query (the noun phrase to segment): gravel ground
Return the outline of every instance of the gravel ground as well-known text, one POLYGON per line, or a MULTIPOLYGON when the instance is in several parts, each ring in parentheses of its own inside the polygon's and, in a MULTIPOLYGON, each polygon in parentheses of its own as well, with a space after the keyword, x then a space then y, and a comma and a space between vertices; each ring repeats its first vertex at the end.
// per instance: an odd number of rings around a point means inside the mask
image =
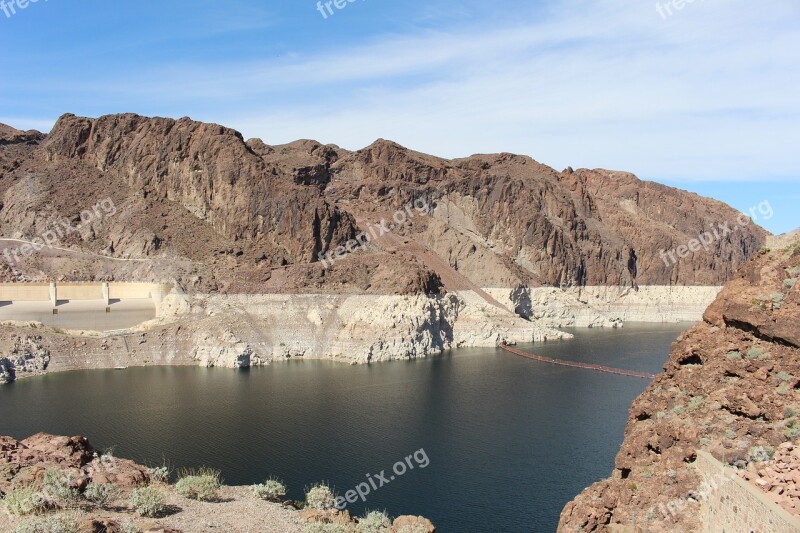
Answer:
MULTIPOLYGON (((167 495, 168 504, 174 510, 168 516, 156 519, 141 518, 128 511, 123 512, 105 511, 76 511, 68 512, 83 520, 91 518, 98 519, 110 519, 118 522, 133 521, 143 531, 154 529, 171 528, 187 533, 301 533, 304 523, 297 511, 286 509, 280 505, 263 501, 253 496, 250 487, 221 487, 218 502, 201 502, 188 499, 176 494, 169 488, 161 486, 161 490, 167 495)), ((0 530, 4 533, 13 531, 22 522, 0 511, 0 530)))

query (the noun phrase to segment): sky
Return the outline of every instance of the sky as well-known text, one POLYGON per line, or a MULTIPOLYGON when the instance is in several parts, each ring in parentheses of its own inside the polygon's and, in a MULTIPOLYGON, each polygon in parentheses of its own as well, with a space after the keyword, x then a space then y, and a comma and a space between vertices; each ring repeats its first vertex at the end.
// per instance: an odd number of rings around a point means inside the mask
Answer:
POLYGON ((274 145, 306 137, 350 149, 363 148, 379 138, 390 139, 415 150, 450 158, 493 152, 526 154, 559 170, 567 167, 621 170, 727 202, 742 211, 768 201, 775 215, 756 221, 775 234, 800 227, 800 89, 800 3, 796 0, 506 0, 499 2, 468 0, 337 0, 341 8, 312 0, 115 0, 0 0, 0 122, 22 129, 48 131, 63 112, 89 116, 126 112, 220 123, 274 145))

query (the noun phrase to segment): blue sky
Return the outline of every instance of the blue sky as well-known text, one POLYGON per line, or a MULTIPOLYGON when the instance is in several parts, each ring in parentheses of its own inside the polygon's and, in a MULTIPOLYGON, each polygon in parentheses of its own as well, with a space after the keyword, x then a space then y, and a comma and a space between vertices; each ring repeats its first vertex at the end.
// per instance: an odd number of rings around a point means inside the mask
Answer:
POLYGON ((776 233, 800 226, 800 148, 800 3, 795 0, 694 0, 677 9, 664 0, 459 1, 443 0, 354 0, 324 19, 315 1, 197 0, 41 0, 5 14, 0 3, 0 121, 19 128, 47 131, 64 111, 89 116, 125 112, 196 119, 225 124, 273 145, 307 137, 357 150, 378 138, 391 139, 416 150, 446 157, 504 151, 526 154, 559 169, 567 166, 616 169, 721 199, 742 210, 769 200, 776 214, 761 225, 776 233))

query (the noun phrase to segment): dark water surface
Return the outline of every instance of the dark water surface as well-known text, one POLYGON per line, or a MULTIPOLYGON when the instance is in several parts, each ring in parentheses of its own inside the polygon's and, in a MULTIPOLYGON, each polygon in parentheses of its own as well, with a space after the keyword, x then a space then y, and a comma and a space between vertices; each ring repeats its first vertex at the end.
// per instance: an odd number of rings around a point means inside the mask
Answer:
MULTIPOLYGON (((157 466, 165 461, 175 468, 204 465, 220 469, 226 484, 253 484, 275 474, 287 483, 292 498, 302 499, 303 489, 320 479, 330 482, 341 494, 384 469, 388 479, 394 464, 421 448, 430 462, 424 470, 412 459, 415 468, 368 495, 366 503, 353 504, 348 508, 359 515, 364 509, 387 509, 391 515, 417 514, 429 517, 442 532, 553 532, 563 505, 591 483, 608 476, 623 435, 629 404, 646 388, 647 380, 539 363, 493 349, 470 349, 424 360, 353 366, 314 361, 294 361, 246 371, 188 367, 69 372, 28 380, 0 388, 0 434, 23 438, 35 432, 88 436, 96 448, 115 446, 115 455, 157 466)), ((644 371, 660 372, 672 342, 688 325, 629 325, 620 330, 571 330, 576 339, 522 346, 539 354, 644 371)))

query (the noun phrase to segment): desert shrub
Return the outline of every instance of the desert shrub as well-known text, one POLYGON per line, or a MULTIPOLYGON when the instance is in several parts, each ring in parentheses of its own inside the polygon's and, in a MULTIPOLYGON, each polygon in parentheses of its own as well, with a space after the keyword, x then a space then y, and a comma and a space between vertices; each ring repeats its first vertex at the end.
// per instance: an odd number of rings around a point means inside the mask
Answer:
POLYGON ((303 530, 304 533, 350 533, 347 527, 341 524, 334 523, 314 522, 306 524, 303 530))
POLYGON ((286 487, 283 483, 276 479, 270 478, 262 484, 253 485, 253 492, 256 497, 265 500, 274 501, 286 495, 286 487))
POLYGON ((359 519, 356 529, 357 533, 381 533, 388 532, 391 526, 391 521, 386 512, 377 511, 373 511, 366 514, 363 518, 359 519))
POLYGON ((788 381, 792 380, 792 376, 786 371, 782 371, 777 374, 777 378, 782 381, 788 381))
POLYGON ((792 278, 784 280, 783 285, 784 289, 789 290, 791 290, 796 284, 798 280, 797 278, 792 278))
POLYGON ((704 403, 705 399, 703 396, 694 396, 689 400, 688 405, 689 409, 694 410, 698 408, 704 403))
POLYGON ((165 466, 158 467, 150 468, 149 467, 148 472, 151 478, 151 480, 162 483, 166 483, 169 479, 169 475, 170 473, 169 468, 165 466))
POLYGON ((17 527, 14 531, 16 533, 77 533, 79 530, 79 524, 77 519, 69 515, 59 514, 28 519, 17 527))
POLYGON ((710 445, 710 439, 706 437, 701 437, 700 440, 700 444, 702 447, 706 447, 710 445))
POLYGON ((729 351, 727 354, 727 359, 730 360, 741 360, 742 356, 741 352, 737 350, 732 350, 734 351, 729 351))
POLYGON ((8 513, 18 516, 24 516, 43 513, 49 508, 45 497, 32 486, 18 488, 12 489, 7 493, 2 501, 2 505, 8 513))
POLYGON ((141 529, 132 521, 125 521, 120 524, 121 533, 141 533, 141 529))
POLYGON ((107 483, 100 484, 96 483, 91 483, 86 489, 83 495, 85 499, 102 507, 104 507, 119 496, 119 489, 115 485, 107 483))
POLYGON ((790 390, 787 384, 783 383, 784 384, 779 385, 776 392, 780 395, 784 396, 789 394, 790 390))
POLYGON ((774 448, 767 446, 757 446, 749 449, 748 454, 748 458, 750 462, 760 462, 769 461, 773 459, 774 453, 774 448))
POLYGON ((772 295, 772 299, 774 303, 780 303, 784 301, 785 297, 782 293, 775 293, 772 295))
POLYGON ((321 483, 314 486, 306 493, 306 502, 308 506, 320 510, 327 510, 333 508, 335 500, 332 490, 326 485, 321 483))
POLYGON ((196 472, 188 471, 183 474, 175 485, 175 490, 181 495, 188 498, 203 501, 212 501, 217 498, 217 493, 221 485, 220 478, 220 472, 209 469, 202 469, 196 472))
POLYGON ((151 517, 155 517, 165 510, 166 500, 164 494, 154 487, 148 486, 141 488, 135 489, 131 494, 129 502, 139 516, 151 517))
POLYGON ((69 506, 75 504, 80 498, 80 494, 78 490, 71 486, 70 476, 63 471, 57 468, 50 468, 45 471, 43 487, 42 491, 46 496, 51 498, 60 505, 65 506, 69 506))
POLYGON ((731 440, 735 439, 736 437, 736 432, 730 429, 726 430, 726 437, 731 440))
POLYGON ((755 359, 759 359, 759 360, 768 358, 768 357, 761 348, 754 347, 749 349, 747 353, 747 359, 751 360, 755 359))
POLYGON ((794 439, 800 435, 800 422, 793 418, 785 422, 784 436, 788 439, 794 439))

